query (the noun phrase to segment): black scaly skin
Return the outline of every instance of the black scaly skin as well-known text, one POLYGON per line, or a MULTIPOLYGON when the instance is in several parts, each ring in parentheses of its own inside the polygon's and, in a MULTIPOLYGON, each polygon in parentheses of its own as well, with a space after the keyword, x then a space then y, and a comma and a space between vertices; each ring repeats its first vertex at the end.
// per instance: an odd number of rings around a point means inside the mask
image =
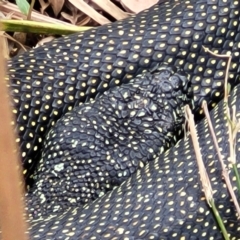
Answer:
MULTIPOLYGON (((120 186, 85 207, 70 208, 63 214, 58 214, 31 222, 31 239, 58 240, 62 239, 66 240, 109 240, 119 240, 126 239, 137 240, 180 239, 193 240, 201 239, 208 240, 223 239, 212 212, 205 200, 200 183, 197 164, 191 138, 187 138, 179 141, 177 145, 155 159, 134 174, 120 186)), ((215 203, 231 239, 239 240, 240 232, 240 222, 237 218, 235 208, 230 200, 229 194, 222 179, 222 171, 206 120, 202 120, 197 126, 197 130, 203 159, 213 188, 215 203)), ((211 111, 211 118, 225 164, 231 169, 229 178, 233 179, 231 165, 228 161, 229 149, 228 123, 224 106, 223 100, 211 111)), ((240 119, 240 84, 232 91, 229 101, 230 110, 234 106, 236 110, 236 118, 240 119)), ((240 133, 237 137, 236 153, 238 167, 240 170, 240 133)), ((236 190, 236 178, 232 183, 238 200, 240 198, 236 190)))
POLYGON ((18 140, 21 146, 24 171, 26 177, 32 173, 39 156, 44 136, 52 125, 66 112, 76 106, 113 86, 127 82, 145 69, 154 67, 156 63, 165 62, 182 68, 190 74, 194 92, 195 104, 197 107, 205 97, 212 108, 221 97, 223 90, 223 80, 226 64, 225 59, 217 59, 204 52, 203 45, 218 53, 231 52, 233 57, 228 81, 234 86, 238 80, 239 68, 239 43, 240 39, 239 26, 239 0, 190 0, 186 1, 172 0, 163 3, 159 3, 147 10, 127 19, 79 33, 64 37, 12 59, 9 63, 9 82, 15 110, 17 127, 20 136, 18 140))
POLYGON ((182 70, 162 65, 134 78, 127 84, 109 89, 101 97, 77 107, 63 116, 49 132, 44 143, 43 154, 34 176, 34 186, 27 195, 27 204, 28 212, 34 217, 50 214, 57 211, 62 211, 70 206, 77 206, 92 201, 120 184, 131 176, 137 169, 145 166, 147 162, 152 160, 165 150, 174 145, 181 135, 185 118, 184 106, 191 103, 192 95, 190 81, 182 70))
MULTIPOLYGON (((239 16, 240 3, 236 0, 192 0, 186 1, 172 0, 165 3, 157 5, 131 18, 82 33, 62 38, 18 57, 9 62, 9 84, 11 88, 20 137, 24 166, 27 170, 26 177, 31 173, 44 135, 55 121, 75 105, 87 100, 110 87, 128 81, 143 70, 163 61, 181 67, 190 75, 197 107, 205 96, 212 108, 221 97, 226 60, 216 59, 203 51, 203 45, 218 53, 232 52, 233 57, 229 77, 230 84, 234 85, 238 82, 240 41, 239 16)), ((129 236, 129 239, 179 239, 182 235, 187 239, 221 239, 221 235, 208 207, 201 197, 203 196, 199 184, 193 149, 191 143, 182 141, 177 147, 167 152, 164 161, 157 162, 158 158, 110 193, 84 208, 71 208, 63 214, 41 219, 31 222, 31 235, 33 239, 123 239, 129 236)), ((214 183, 216 201, 220 207, 220 214, 224 216, 227 228, 232 237, 239 238, 239 226, 234 217, 233 206, 228 201, 228 194, 221 184, 221 171, 215 160, 215 153, 207 128, 199 124, 199 134, 205 161, 209 168, 210 178, 214 183)), ((228 153, 226 130, 223 125, 221 107, 215 109, 214 122, 224 154, 228 153)), ((239 96, 239 90, 234 96, 239 96)))

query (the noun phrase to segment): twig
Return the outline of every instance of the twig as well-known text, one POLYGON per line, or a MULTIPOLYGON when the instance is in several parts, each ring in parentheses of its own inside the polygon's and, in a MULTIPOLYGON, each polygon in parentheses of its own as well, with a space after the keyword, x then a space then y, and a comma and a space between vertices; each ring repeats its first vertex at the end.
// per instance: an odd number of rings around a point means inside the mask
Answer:
POLYGON ((231 62, 232 56, 230 55, 224 54, 222 55, 214 53, 210 50, 207 48, 203 46, 202 46, 204 50, 213 56, 220 58, 226 58, 228 59, 227 64, 226 70, 227 74, 225 74, 224 85, 224 100, 227 101, 228 99, 228 75, 231 62))
POLYGON ((192 139, 193 144, 197 160, 198 168, 199 166, 199 171, 203 187, 203 190, 205 194, 208 204, 210 205, 209 200, 212 199, 212 193, 213 193, 209 179, 203 162, 199 144, 198 139, 197 133, 195 128, 195 124, 193 115, 188 105, 185 108, 186 115, 186 119, 187 119, 191 137, 192 139))
POLYGON ((198 143, 198 138, 195 126, 194 118, 189 106, 185 106, 186 117, 188 121, 190 132, 191 137, 196 156, 201 182, 203 187, 203 191, 205 195, 206 199, 207 202, 212 209, 219 226, 225 239, 225 240, 229 240, 229 237, 225 227, 217 209, 214 202, 213 196, 213 192, 209 178, 205 168, 200 150, 199 141, 198 143))
MULTIPOLYGON (((240 179, 236 164, 236 135, 240 128, 240 123, 236 120, 235 115, 236 117, 236 108, 233 108, 232 115, 232 120, 230 114, 230 110, 228 106, 228 95, 230 90, 228 87, 228 75, 232 58, 231 55, 224 55, 216 54, 204 47, 203 47, 205 51, 216 57, 223 58, 227 58, 227 64, 225 77, 224 82, 224 100, 226 107, 226 114, 229 124, 228 123, 229 135, 229 147, 230 163, 231 161, 233 167, 234 173, 237 179, 237 186, 239 194, 240 194, 240 179)), ((236 209, 238 213, 238 219, 240 216, 240 210, 239 205, 231 184, 230 179, 225 166, 223 163, 223 159, 222 161, 220 157, 219 159, 220 161, 222 166, 223 172, 223 176, 225 180, 231 196, 233 200, 236 207, 236 209)), ((218 149, 218 147, 215 148, 218 149)))
POLYGON ((30 8, 28 12, 27 19, 27 20, 31 20, 31 16, 33 9, 34 3, 35 5, 35 0, 31 0, 30 8))
POLYGON ((216 136, 213 128, 211 119, 209 113, 206 101, 203 101, 203 102, 202 106, 207 120, 210 131, 211 134, 213 139, 214 145, 218 155, 219 160, 221 164, 222 170, 222 174, 224 178, 228 189, 235 206, 238 213, 238 216, 240 216, 240 208, 235 194, 233 190, 233 189, 228 172, 228 171, 224 163, 223 158, 221 154, 216 136))

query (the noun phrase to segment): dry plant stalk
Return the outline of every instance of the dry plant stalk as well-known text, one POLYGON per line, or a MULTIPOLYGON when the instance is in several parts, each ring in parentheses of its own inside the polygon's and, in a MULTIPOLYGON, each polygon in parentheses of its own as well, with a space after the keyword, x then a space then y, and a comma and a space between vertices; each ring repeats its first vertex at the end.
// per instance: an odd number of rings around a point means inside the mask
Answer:
POLYGON ((195 126, 194 118, 190 108, 188 105, 185 108, 186 117, 188 124, 193 144, 194 149, 196 156, 198 166, 199 170, 200 177, 205 195, 207 201, 211 208, 210 202, 211 199, 213 199, 213 193, 210 181, 203 162, 202 155, 200 151, 200 147, 199 145, 198 138, 195 126))
POLYGON ((205 167, 203 161, 198 140, 197 133, 195 126, 194 118, 192 113, 191 110, 188 105, 185 107, 186 119, 187 119, 190 131, 191 138, 193 143, 194 150, 196 155, 197 162, 199 170, 200 178, 207 203, 211 208, 221 230, 225 240, 229 240, 229 237, 223 222, 215 205, 213 195, 213 191, 211 185, 210 179, 209 178, 205 167))
MULTIPOLYGON (((7 2, 1 5, 0 3, 0 11, 4 13, 5 15, 11 14, 11 17, 13 19, 21 19, 21 20, 26 18, 26 16, 22 14, 16 4, 13 4, 9 2, 7 2), (12 14, 9 13, 14 13, 12 14)), ((42 22, 52 23, 61 24, 69 26, 72 26, 72 24, 68 23, 67 22, 52 18, 48 16, 43 15, 35 11, 34 10, 31 14, 31 20, 42 22)))
POLYGON ((69 0, 70 3, 75 6, 75 7, 83 12, 89 16, 94 20, 100 24, 103 25, 109 23, 110 23, 110 21, 95 10, 91 7, 85 2, 82 0, 69 0))
POLYGON ((227 60, 226 75, 225 74, 224 85, 224 99, 227 103, 228 99, 228 75, 231 62, 232 57, 231 56, 231 55, 224 54, 220 55, 222 54, 217 54, 213 52, 207 48, 203 46, 202 46, 204 50, 213 56, 219 58, 226 58, 227 60))
MULTIPOLYGON (((28 238, 26 234, 27 227, 24 220, 23 189, 23 181, 20 176, 22 171, 20 165, 20 161, 16 151, 17 147, 15 141, 15 137, 11 123, 13 118, 10 106, 8 94, 8 90, 6 84, 5 78, 6 74, 5 67, 6 64, 3 57, 2 53, 0 51, 0 95, 1 101, 0 108, 0 112, 2 115, 0 119, 0 217, 1 239, 6 240, 27 240, 28 238)), ((1 35, 0 38, 0 49, 3 49, 3 40, 1 35)))
POLYGON ((240 216, 240 208, 238 202, 238 201, 234 192, 233 189, 229 175, 228 171, 224 163, 223 158, 221 154, 216 136, 213 128, 209 113, 207 105, 205 101, 204 101, 202 106, 207 120, 211 135, 212 135, 213 140, 215 148, 217 152, 218 157, 221 164, 222 170, 222 175, 224 178, 228 189, 235 206, 238 213, 238 216, 240 216))
POLYGON ((92 0, 92 2, 93 2, 101 8, 106 12, 113 16, 116 20, 120 20, 128 17, 131 15, 129 13, 125 12, 118 7, 109 0, 92 0))
MULTIPOLYGON (((231 118, 230 114, 230 110, 228 106, 228 75, 232 58, 231 55, 226 55, 228 54, 222 55, 213 53, 212 51, 204 47, 203 47, 205 51, 216 57, 221 58, 226 58, 227 60, 227 64, 225 77, 224 82, 224 101, 226 105, 226 115, 228 120, 233 121, 231 122, 235 124, 235 129, 232 129, 232 124, 228 123, 229 140, 229 144, 230 162, 233 164, 237 163, 236 162, 236 151, 235 147, 236 143, 235 138, 240 128, 240 125, 235 118, 236 114, 236 110, 235 112, 233 108, 233 117, 231 118)), ((214 143, 222 169, 222 174, 225 180, 228 189, 238 214, 238 219, 240 216, 240 209, 238 201, 234 192, 228 172, 228 171, 223 161, 223 159, 219 149, 219 147, 214 130, 212 124, 206 102, 204 103, 203 101, 203 109, 208 122, 209 127, 214 143)))

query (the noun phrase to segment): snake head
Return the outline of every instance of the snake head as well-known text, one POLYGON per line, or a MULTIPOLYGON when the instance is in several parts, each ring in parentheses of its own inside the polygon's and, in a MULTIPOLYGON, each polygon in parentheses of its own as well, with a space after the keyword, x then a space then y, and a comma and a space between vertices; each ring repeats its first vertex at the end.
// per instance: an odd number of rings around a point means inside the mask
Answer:
POLYGON ((193 100, 193 90, 191 85, 190 76, 189 74, 188 74, 180 68, 173 66, 171 66, 165 63, 161 63, 163 64, 158 64, 153 68, 149 71, 149 78, 151 78, 151 83, 155 84, 156 88, 155 92, 160 91, 164 94, 169 95, 170 95, 174 98, 178 98, 180 102, 181 101, 184 101, 184 103, 189 104, 192 109, 194 105, 193 100))

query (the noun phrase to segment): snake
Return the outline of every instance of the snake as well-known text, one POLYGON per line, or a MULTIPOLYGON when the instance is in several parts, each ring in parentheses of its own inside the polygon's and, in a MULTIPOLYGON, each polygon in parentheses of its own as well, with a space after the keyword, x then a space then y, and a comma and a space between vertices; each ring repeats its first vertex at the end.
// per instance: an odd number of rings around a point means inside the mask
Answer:
POLYGON ((27 198, 28 216, 37 217, 58 211, 63 211, 66 207, 80 205, 94 200, 119 185, 139 168, 144 166, 162 152, 174 145, 181 136, 181 127, 184 122, 184 107, 187 103, 193 108, 192 97, 192 90, 189 77, 181 70, 163 64, 133 79, 128 83, 108 90, 100 97, 90 102, 78 106, 63 116, 47 134, 40 161, 36 171, 33 176, 34 184, 26 196, 27 198))
MULTIPOLYGON (((203 46, 218 54, 231 54, 232 58, 228 76, 229 83, 233 88, 229 103, 239 113, 238 95, 240 34, 239 25, 240 19, 239 2, 235 0, 191 0, 182 2, 178 0, 160 1, 160 2, 135 16, 83 32, 60 38, 52 42, 18 56, 8 62, 8 83, 13 101, 13 112, 16 118, 17 141, 20 146, 25 179, 31 186, 32 176, 41 156, 41 148, 46 146, 45 139, 48 132, 64 114, 84 103, 91 102, 111 89, 123 84, 127 84, 148 69, 154 69, 156 65, 163 62, 182 69, 190 76, 196 115, 202 116, 201 104, 205 99, 210 107, 214 109, 211 115, 222 152, 226 155, 228 150, 227 133, 224 111, 225 106, 222 101, 217 105, 223 95, 224 76, 226 69, 226 59, 213 56, 206 52, 203 46)), ((30 220, 30 234, 32 239, 200 239, 221 239, 221 234, 201 191, 191 140, 187 139, 180 141, 175 147, 156 157, 126 180, 118 187, 84 206, 71 206, 62 212, 56 212, 30 220)), ((221 172, 206 123, 202 120, 197 127, 205 163, 209 168, 210 179, 214 181, 215 193, 218 205, 232 239, 238 239, 240 228, 232 203, 225 204, 229 197, 221 178, 221 172)))

